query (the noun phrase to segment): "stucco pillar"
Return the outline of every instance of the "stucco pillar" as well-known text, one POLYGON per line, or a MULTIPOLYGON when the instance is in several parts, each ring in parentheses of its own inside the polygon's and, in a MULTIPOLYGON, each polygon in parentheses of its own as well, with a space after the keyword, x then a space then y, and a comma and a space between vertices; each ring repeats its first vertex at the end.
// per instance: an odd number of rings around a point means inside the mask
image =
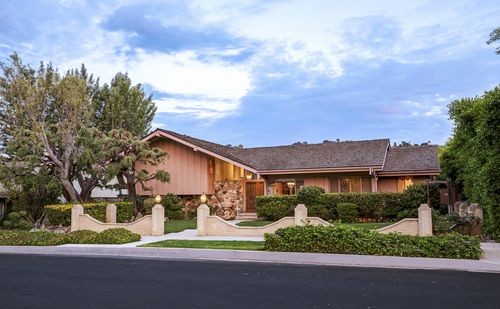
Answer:
POLYGON ((206 236, 207 234, 207 217, 209 216, 210 212, 210 211, 209 207, 205 204, 201 204, 197 209, 197 235, 200 236, 206 236))
POLYGON ((295 225, 304 225, 306 224, 307 214, 307 209, 305 205, 304 204, 300 204, 294 208, 294 221, 295 225))
POLYGON ((161 204, 156 204, 152 209, 152 236, 159 236, 164 235, 164 227, 165 217, 164 208, 161 204))
POLYGON ((79 216, 84 214, 84 209, 82 205, 77 204, 73 206, 71 210, 71 232, 79 230, 79 216))
POLYGON ((117 208, 115 204, 108 204, 106 207, 106 223, 116 223, 117 208))
POLYGON ((421 236, 431 236, 432 234, 432 211, 429 207, 428 204, 421 204, 421 205, 418 209, 418 235, 421 236))

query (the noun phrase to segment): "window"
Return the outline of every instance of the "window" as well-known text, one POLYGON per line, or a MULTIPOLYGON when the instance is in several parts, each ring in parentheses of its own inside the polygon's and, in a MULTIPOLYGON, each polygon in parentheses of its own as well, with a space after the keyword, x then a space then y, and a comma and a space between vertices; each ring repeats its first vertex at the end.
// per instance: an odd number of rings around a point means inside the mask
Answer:
POLYGON ((397 183, 397 188, 398 192, 402 192, 408 187, 412 185, 413 185, 413 178, 411 177, 399 177, 397 183))
POLYGON ((304 187, 304 179, 278 179, 276 180, 269 180, 267 183, 267 195, 290 195, 295 194, 299 191, 304 187))
POLYGON ((334 177, 330 178, 330 192, 362 192, 372 192, 371 177, 350 176, 348 177, 334 177))

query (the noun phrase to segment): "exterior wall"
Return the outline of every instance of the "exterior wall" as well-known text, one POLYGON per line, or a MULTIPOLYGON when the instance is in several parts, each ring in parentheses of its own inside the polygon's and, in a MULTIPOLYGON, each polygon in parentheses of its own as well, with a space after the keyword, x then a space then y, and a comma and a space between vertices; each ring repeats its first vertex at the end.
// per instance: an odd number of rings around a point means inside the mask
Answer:
POLYGON ((238 211, 242 211, 244 202, 244 181, 240 180, 228 180, 224 181, 214 181, 214 193, 210 199, 210 204, 215 207, 215 214, 225 219, 234 219, 236 216, 238 211))
POLYGON ((378 192, 397 192, 397 177, 379 177, 378 180, 377 184, 378 192))
POLYGON ((151 188, 151 191, 144 191, 139 184, 137 190, 138 195, 151 195, 173 193, 177 195, 198 195, 204 193, 212 194, 209 184, 209 177, 208 156, 203 153, 192 149, 177 142, 165 139, 158 139, 151 143, 151 147, 157 147, 169 154, 162 164, 155 167, 149 166, 139 163, 139 168, 144 168, 150 172, 159 169, 163 169, 169 172, 171 179, 169 183, 164 183, 154 180, 148 182, 146 186, 151 188))
POLYGON ((305 178, 304 179, 304 185, 307 186, 318 186, 324 189, 326 193, 327 192, 330 192, 330 182, 328 177, 307 177, 305 178))
POLYGON ((385 234, 396 232, 400 233, 404 235, 414 235, 414 236, 419 234, 419 220, 417 219, 412 218, 408 218, 397 222, 393 224, 376 230, 379 232, 385 234))

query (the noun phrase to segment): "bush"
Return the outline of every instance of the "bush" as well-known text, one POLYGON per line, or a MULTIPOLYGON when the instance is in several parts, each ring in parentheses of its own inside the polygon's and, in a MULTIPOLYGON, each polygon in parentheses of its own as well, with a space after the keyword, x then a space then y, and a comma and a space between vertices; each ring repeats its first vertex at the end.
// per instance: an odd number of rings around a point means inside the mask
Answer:
POLYGON ((71 232, 67 234, 66 235, 66 240, 65 238, 66 243, 75 244, 92 244, 96 243, 96 239, 99 233, 89 230, 79 230, 77 231, 71 232))
POLYGON ((480 239, 476 237, 461 235, 453 233, 444 235, 423 237, 397 234, 398 233, 382 234, 372 230, 366 230, 343 226, 317 226, 307 225, 305 226, 296 226, 280 229, 274 234, 265 234, 265 250, 287 252, 308 252, 323 253, 400 256, 467 259, 479 259, 482 254, 480 246, 480 239))
MULTIPOLYGON (((433 234, 442 234, 446 233, 451 232, 451 227, 457 223, 455 218, 451 215, 441 215, 439 211, 432 209, 432 216, 433 234)), ((418 209, 409 209, 411 210, 406 210, 399 213, 397 217, 397 221, 407 218, 418 218, 418 209)))
MULTIPOLYGON (((321 214, 320 217, 326 220, 335 219, 338 204, 343 203, 352 203, 358 205, 359 216, 363 218, 370 218, 375 220, 395 218, 402 211, 418 208, 423 203, 427 203, 427 184, 417 184, 407 188, 404 192, 400 193, 371 192, 369 193, 322 193, 314 187, 306 187, 299 192, 300 200, 305 202, 306 206, 317 214, 321 214)), ((293 215, 293 209, 299 202, 299 196, 271 196, 257 197, 257 214, 264 219, 269 220, 276 220, 286 216, 293 215), (289 205, 293 202, 292 206, 289 205)), ((439 208, 439 189, 434 185, 430 185, 431 205, 433 207, 439 208)))
MULTIPOLYGON (((45 215, 46 213, 49 222, 53 225, 71 226, 71 210, 74 204, 58 204, 56 205, 49 205, 44 207, 45 215)), ((84 213, 88 214, 97 220, 105 223, 106 217, 106 206, 111 203, 111 202, 101 202, 97 203, 89 203, 81 204, 84 208, 84 213)), ((131 202, 113 202, 117 207, 117 223, 129 222, 133 214, 133 207, 131 202)))
POLYGON ((308 216, 313 217, 317 217, 321 218, 325 220, 333 220, 336 218, 336 214, 333 210, 329 209, 323 205, 314 205, 310 206, 307 206, 308 212, 308 216))
POLYGON ((5 230, 0 232, 0 245, 5 246, 48 246, 61 245, 66 243, 64 234, 55 233, 46 231, 40 231, 32 232, 20 230, 5 230))
MULTIPOLYGON (((173 194, 170 193, 162 197, 161 203, 164 208, 165 212, 165 217, 166 217, 172 220, 180 220, 185 219, 184 216, 182 200, 181 198, 173 194)), ((152 209, 156 203, 155 197, 145 199, 143 203, 146 214, 151 214, 152 209)))
POLYGON ((306 186, 300 190, 297 195, 297 203, 300 204, 304 204, 307 206, 311 206, 316 205, 320 203, 321 195, 326 192, 325 191, 324 189, 318 186, 306 186))
POLYGON ((267 220, 275 221, 287 216, 294 216, 294 209, 297 205, 297 199, 296 195, 285 195, 281 196, 256 196, 256 212, 259 218, 267 220))
POLYGON ((352 203, 339 203, 337 207, 337 211, 340 219, 342 223, 351 223, 356 221, 356 219, 359 215, 357 208, 357 205, 352 203))
POLYGON ((28 230, 32 229, 34 224, 30 222, 30 219, 26 211, 21 211, 17 212, 11 212, 3 222, 3 227, 6 229, 11 229, 28 230))
POLYGON ((108 229, 99 233, 95 238, 95 242, 99 244, 122 244, 139 241, 141 238, 141 236, 123 228, 111 228, 113 229, 108 229))

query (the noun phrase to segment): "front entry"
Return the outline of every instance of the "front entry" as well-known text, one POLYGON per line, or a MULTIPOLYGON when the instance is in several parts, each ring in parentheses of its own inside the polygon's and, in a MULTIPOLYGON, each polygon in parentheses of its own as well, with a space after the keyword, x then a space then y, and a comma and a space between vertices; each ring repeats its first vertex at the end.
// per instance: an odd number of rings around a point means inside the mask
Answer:
POLYGON ((262 181, 247 181, 245 184, 245 212, 256 212, 256 196, 259 196, 264 195, 264 182, 262 181))

